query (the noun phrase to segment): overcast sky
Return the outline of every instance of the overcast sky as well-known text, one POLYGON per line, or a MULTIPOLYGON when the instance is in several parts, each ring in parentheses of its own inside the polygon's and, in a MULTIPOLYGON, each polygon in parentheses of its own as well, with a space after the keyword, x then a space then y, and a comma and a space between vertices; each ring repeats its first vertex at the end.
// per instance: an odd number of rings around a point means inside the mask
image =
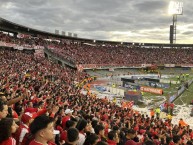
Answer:
MULTIPOLYGON (((154 43, 169 43, 169 25, 172 24, 172 16, 168 14, 169 0, 0 0, 0 17, 22 25, 41 30, 52 32, 54 33, 56 28, 61 31, 77 33, 78 37, 94 39, 130 42, 139 42, 143 43, 147 42, 154 43)), ((184 4, 184 13, 182 16, 178 16, 177 33, 177 43, 193 43, 193 4, 192 0, 181 0, 184 4)))

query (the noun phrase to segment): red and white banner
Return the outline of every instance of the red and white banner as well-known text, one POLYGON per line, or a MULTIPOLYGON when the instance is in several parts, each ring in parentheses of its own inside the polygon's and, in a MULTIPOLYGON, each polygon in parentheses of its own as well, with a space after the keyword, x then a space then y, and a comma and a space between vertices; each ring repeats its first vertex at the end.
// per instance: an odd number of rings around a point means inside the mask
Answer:
POLYGON ((154 88, 148 87, 140 87, 140 90, 144 92, 155 93, 153 94, 158 94, 162 95, 163 94, 163 90, 161 89, 154 88))
POLYGON ((44 47, 45 46, 36 45, 38 46, 34 46, 34 49, 42 49, 43 51, 44 47))
POLYGON ((122 102, 122 108, 132 108, 134 104, 134 101, 131 101, 127 102, 122 102))
POLYGON ((31 35, 27 34, 24 34, 20 33, 16 36, 19 38, 31 38, 31 35))
POLYGON ((39 46, 34 45, 30 45, 26 44, 22 45, 12 44, 14 43, 8 43, 0 41, 0 46, 13 47, 15 49, 21 50, 26 49, 42 49, 43 51, 44 47, 45 46, 41 46, 37 45, 39 46))
POLYGON ((192 67, 193 69, 193 64, 181 64, 181 67, 192 67))
POLYGON ((141 64, 141 67, 151 67, 153 65, 151 64, 141 64))
POLYGON ((175 67, 175 64, 166 64, 163 66, 168 67, 175 67))

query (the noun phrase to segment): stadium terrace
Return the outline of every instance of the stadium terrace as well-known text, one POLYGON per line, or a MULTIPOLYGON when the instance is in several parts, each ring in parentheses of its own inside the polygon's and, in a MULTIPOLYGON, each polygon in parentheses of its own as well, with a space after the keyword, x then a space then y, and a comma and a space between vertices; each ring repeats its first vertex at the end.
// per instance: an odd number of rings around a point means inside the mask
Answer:
MULTIPOLYGON (((192 144, 193 136, 193 131, 190 124, 183 118, 178 119, 176 124, 172 123, 173 116, 175 116, 174 110, 176 106, 174 101, 185 91, 191 91, 192 78, 193 56, 193 45, 169 44, 148 44, 94 40, 57 35, 19 25, 1 18, 0 21, 0 120, 0 145, 75 145, 153 145, 167 145, 192 144), (133 98, 128 95, 140 95, 141 98, 145 96, 144 93, 153 93, 157 92, 159 86, 168 86, 162 90, 158 94, 163 95, 164 101, 145 112, 141 112, 135 108, 138 104, 131 100, 127 101, 122 98, 118 105, 117 98, 113 96, 113 101, 107 94, 113 90, 120 91, 125 90, 126 96, 133 98), (133 86, 128 91, 124 86, 119 83, 118 79, 127 76, 131 77, 127 86, 133 86), (110 88, 103 97, 99 98, 100 93, 107 88, 110 88), (175 98, 171 101, 169 101, 172 89, 174 89, 175 98), (170 80, 164 77, 166 71, 171 76, 170 80), (96 91, 96 86, 104 83, 104 88, 98 87, 99 91, 96 91), (148 88, 143 86, 149 84, 148 88), (160 106, 161 104, 163 109, 161 111, 160 106), (161 116, 164 112, 165 117, 161 116), (174 76, 179 78, 171 78, 174 76), (168 92, 167 87, 170 87, 168 92)), ((136 100, 143 106, 146 102, 142 100, 136 100)), ((150 97, 161 98, 151 94, 150 97)), ((157 100, 152 104, 154 105, 158 102, 157 100)), ((193 104, 189 100, 189 105, 193 104)))

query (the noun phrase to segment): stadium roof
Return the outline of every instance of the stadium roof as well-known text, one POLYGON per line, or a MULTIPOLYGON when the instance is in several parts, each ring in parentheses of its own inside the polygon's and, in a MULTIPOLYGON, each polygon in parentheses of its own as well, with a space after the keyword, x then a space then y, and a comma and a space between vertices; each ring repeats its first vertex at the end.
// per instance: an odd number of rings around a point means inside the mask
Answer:
POLYGON ((100 40, 96 40, 84 38, 79 38, 67 36, 57 34, 48 32, 35 29, 27 27, 27 26, 20 25, 7 20, 0 17, 0 30, 16 34, 20 33, 33 35, 34 36, 40 35, 50 37, 65 39, 67 39, 71 40, 84 42, 89 43, 99 43, 106 44, 104 43, 113 44, 122 44, 133 45, 141 47, 189 47, 193 48, 193 44, 170 44, 152 43, 140 43, 126 42, 108 41, 100 40))

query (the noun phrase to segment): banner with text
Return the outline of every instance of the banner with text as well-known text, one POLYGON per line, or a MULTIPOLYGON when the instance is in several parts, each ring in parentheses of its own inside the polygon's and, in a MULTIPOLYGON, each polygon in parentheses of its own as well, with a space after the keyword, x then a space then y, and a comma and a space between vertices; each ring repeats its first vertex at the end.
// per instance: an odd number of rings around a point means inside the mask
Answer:
POLYGON ((158 94, 162 95, 163 93, 163 91, 164 90, 155 88, 147 87, 142 86, 140 89, 141 91, 146 92, 157 94, 158 94))

